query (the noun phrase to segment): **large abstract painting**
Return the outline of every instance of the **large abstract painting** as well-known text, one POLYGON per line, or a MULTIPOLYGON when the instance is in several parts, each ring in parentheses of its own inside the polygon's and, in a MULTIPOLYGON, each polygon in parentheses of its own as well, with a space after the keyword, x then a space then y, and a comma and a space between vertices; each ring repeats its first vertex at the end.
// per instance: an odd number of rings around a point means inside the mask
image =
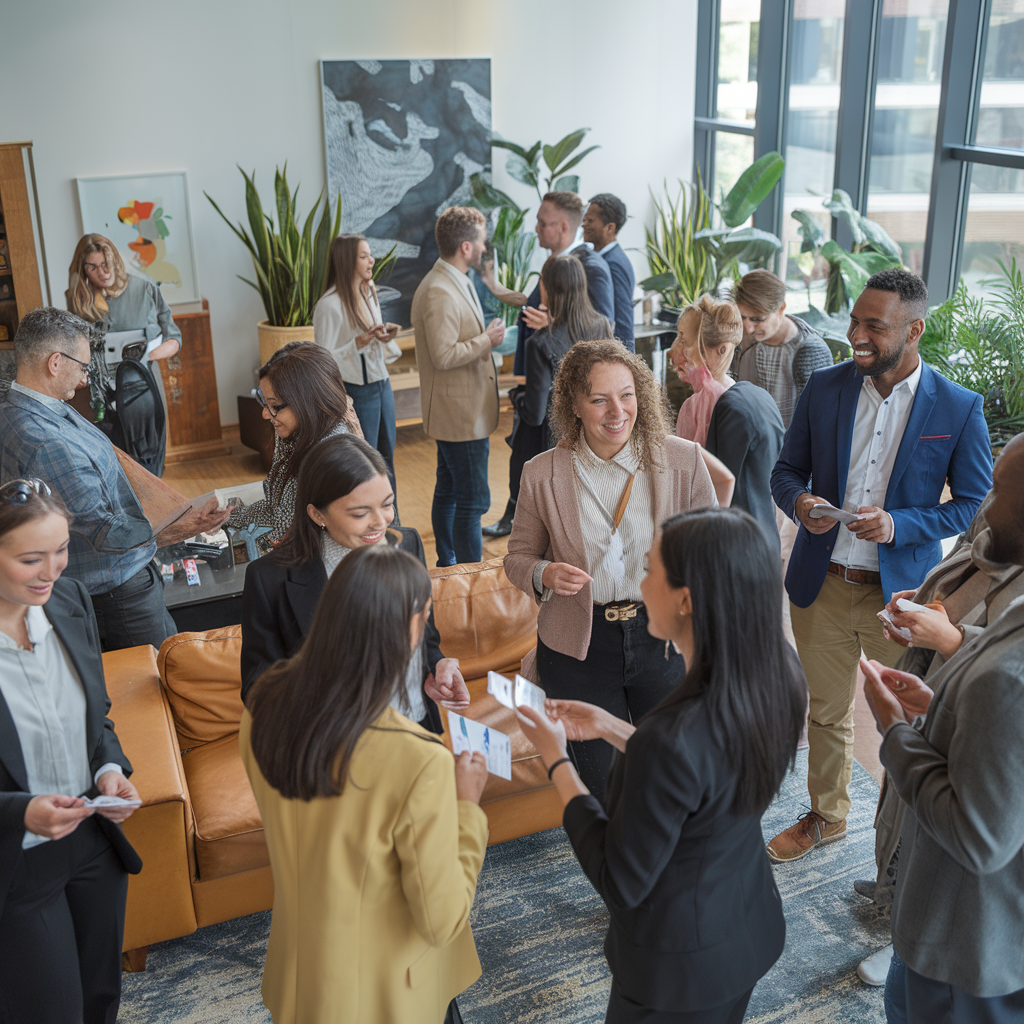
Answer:
POLYGON ((465 204, 470 198, 470 175, 490 166, 491 96, 489 59, 322 61, 321 65, 328 191, 332 201, 340 194, 342 201, 342 231, 364 233, 378 258, 396 245, 397 267, 379 290, 386 318, 408 326, 412 294, 437 257, 433 224, 447 206, 465 204))
POLYGON ((169 304, 199 301, 199 292, 190 218, 187 177, 183 172, 77 178, 77 186, 83 232, 105 235, 118 250, 129 271, 156 281, 169 304))

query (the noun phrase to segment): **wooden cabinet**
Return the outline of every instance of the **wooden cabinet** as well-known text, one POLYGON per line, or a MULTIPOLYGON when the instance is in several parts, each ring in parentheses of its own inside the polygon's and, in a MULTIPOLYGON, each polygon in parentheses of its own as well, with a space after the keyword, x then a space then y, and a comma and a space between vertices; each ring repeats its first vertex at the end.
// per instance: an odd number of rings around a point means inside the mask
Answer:
POLYGON ((43 305, 43 291, 41 286, 39 253, 42 249, 41 233, 37 252, 37 224, 34 185, 31 172, 31 142, 0 144, 0 345, 10 350, 19 320, 27 311, 43 305))

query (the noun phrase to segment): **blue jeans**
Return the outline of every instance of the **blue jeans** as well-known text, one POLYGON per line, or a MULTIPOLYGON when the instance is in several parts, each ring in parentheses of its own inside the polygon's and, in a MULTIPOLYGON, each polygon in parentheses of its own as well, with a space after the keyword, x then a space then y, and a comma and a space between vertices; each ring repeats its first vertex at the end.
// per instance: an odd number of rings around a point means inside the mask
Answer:
POLYGON ((366 441, 380 452, 388 467, 388 472, 393 488, 395 483, 394 464, 394 454, 396 439, 396 415, 393 391, 389 379, 365 384, 354 384, 346 381, 345 386, 358 417, 366 441))
POLYGON ((482 543, 481 518, 490 508, 490 494, 488 476, 489 437, 477 440, 455 442, 437 441, 437 469, 431 516, 437 552, 437 565, 441 567, 481 561, 483 553, 482 543))
POLYGON ((906 1001, 909 1024, 1017 1024, 1024 1019, 1024 989, 996 997, 980 997, 972 995, 961 988, 927 978, 904 966, 906 973, 906 1001))
POLYGON ((907 968, 905 964, 894 950, 884 988, 884 1007, 887 1024, 907 1024, 907 1007, 906 984, 907 968))

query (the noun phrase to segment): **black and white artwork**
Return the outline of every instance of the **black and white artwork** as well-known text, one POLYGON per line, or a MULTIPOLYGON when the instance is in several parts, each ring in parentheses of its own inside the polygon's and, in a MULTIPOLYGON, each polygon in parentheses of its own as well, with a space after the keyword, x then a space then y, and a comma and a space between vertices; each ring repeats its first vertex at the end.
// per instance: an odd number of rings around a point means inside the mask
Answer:
POLYGON ((379 287, 385 317, 407 327, 414 290, 438 257, 433 229, 438 215, 449 206, 466 204, 471 197, 469 176, 490 167, 491 100, 490 59, 368 60, 321 61, 328 191, 332 202, 340 194, 342 201, 342 231, 365 233, 377 258, 395 246, 399 260, 392 274, 379 287))

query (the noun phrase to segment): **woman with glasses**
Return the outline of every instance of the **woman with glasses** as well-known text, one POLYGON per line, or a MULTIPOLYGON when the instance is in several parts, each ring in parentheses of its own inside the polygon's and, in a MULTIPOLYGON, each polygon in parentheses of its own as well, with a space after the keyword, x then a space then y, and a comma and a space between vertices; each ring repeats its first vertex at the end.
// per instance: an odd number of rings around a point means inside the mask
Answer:
POLYGON ((0 487, 0 1020, 55 1024, 107 1024, 117 1017, 121 980, 121 953, 129 872, 138 873, 142 863, 119 827, 140 800, 128 776, 132 773, 110 721, 97 626, 89 594, 82 583, 61 575, 67 564, 70 516, 62 501, 40 480, 13 480, 0 487), (89 805, 84 798, 113 797, 111 806, 89 805))
POLYGON ((239 530, 249 528, 261 553, 269 551, 281 541, 291 526, 295 509, 296 478, 303 458, 323 438, 351 432, 361 437, 362 433, 335 361, 325 350, 311 342, 292 342, 273 354, 259 371, 259 385, 255 393, 265 419, 269 420, 275 432, 275 445, 271 469, 263 485, 265 498, 232 511, 227 525, 239 530))
POLYGON ((384 543, 352 550, 327 582, 307 639, 295 657, 272 666, 255 684, 239 728, 242 757, 261 815, 274 878, 274 909, 261 992, 276 1024, 343 1021, 347 1024, 437 1024, 461 1021, 453 999, 482 973, 468 919, 487 843, 487 818, 478 806, 488 772, 482 752, 454 757, 438 739, 414 723, 403 697, 410 659, 420 649, 431 607, 431 582, 426 567, 406 552, 384 543))
MULTIPOLYGON (((423 542, 414 528, 392 526, 395 515, 393 492, 382 455, 365 441, 349 434, 326 439, 314 447, 301 465, 297 483, 297 512, 290 530, 279 548, 249 564, 243 593, 241 671, 243 701, 260 675, 273 664, 296 653, 310 630, 317 605, 329 579, 350 553, 365 546, 390 545, 405 550, 426 566, 423 542)), ((403 699, 411 717, 430 731, 442 732, 434 701, 459 712, 467 708, 470 699, 456 659, 444 658, 431 613, 427 620, 423 643, 410 662, 403 699)))
POLYGON ((343 234, 334 239, 331 246, 326 291, 316 304, 313 316, 315 342, 326 348, 337 362, 366 439, 384 457, 393 489, 395 484, 394 451, 396 436, 395 404, 387 365, 401 357, 401 350, 395 340, 399 325, 384 322, 373 278, 374 259, 367 241, 362 234, 343 234))
POLYGON ((67 308, 93 326, 92 346, 94 350, 92 392, 94 412, 100 413, 97 402, 102 402, 102 384, 107 375, 103 351, 103 339, 110 333, 140 331, 144 333, 143 357, 151 363, 177 355, 181 347, 181 332, 175 324, 169 307, 156 281, 136 274, 129 274, 116 247, 104 235, 86 234, 77 244, 69 270, 69 286, 66 294, 67 308))

